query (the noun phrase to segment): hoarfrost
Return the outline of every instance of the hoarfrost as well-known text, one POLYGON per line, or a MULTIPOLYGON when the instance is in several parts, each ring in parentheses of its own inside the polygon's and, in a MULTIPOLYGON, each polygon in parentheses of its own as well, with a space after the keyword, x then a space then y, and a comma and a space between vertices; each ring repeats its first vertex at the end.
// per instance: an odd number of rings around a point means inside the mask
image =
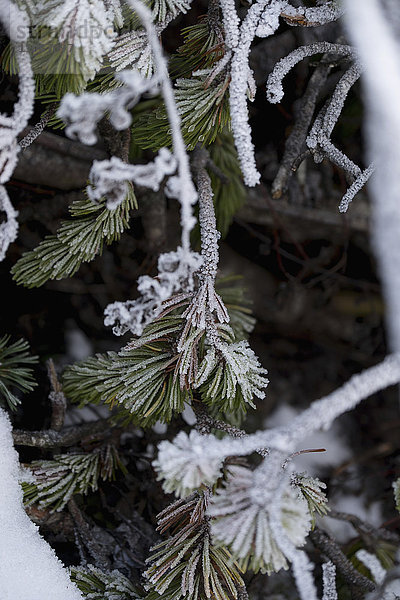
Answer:
POLYGON ((163 481, 163 488, 168 493, 174 492, 177 497, 184 497, 196 490, 203 485, 213 485, 220 475, 223 461, 218 453, 211 456, 204 456, 202 442, 213 442, 214 436, 202 436, 192 429, 189 435, 182 431, 176 436, 174 443, 164 441, 160 443, 158 456, 153 465, 158 474, 158 479, 163 481))

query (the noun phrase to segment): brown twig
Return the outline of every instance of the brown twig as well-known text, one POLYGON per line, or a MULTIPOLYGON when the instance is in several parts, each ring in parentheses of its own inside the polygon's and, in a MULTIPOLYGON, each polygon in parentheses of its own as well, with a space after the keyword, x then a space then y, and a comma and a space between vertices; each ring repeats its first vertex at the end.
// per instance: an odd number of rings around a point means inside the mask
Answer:
POLYGON ((374 583, 356 570, 335 541, 326 533, 317 527, 310 533, 310 537, 314 545, 320 550, 333 562, 337 569, 348 584, 352 586, 353 590, 353 600, 357 600, 357 598, 362 598, 366 592, 371 592, 375 591, 376 587, 374 583))
POLYGON ((52 406, 50 429, 60 432, 64 424, 67 402, 60 383, 58 379, 53 360, 49 359, 47 363, 48 375, 52 389, 49 394, 49 398, 52 406))
POLYGON ((365 522, 355 515, 339 511, 331 510, 329 513, 329 517, 335 519, 349 522, 365 541, 370 544, 372 540, 375 544, 379 540, 383 540, 399 545, 400 543, 400 536, 396 533, 383 528, 383 527, 376 528, 365 522))
POLYGON ((112 425, 108 419, 104 419, 97 421, 83 424, 83 425, 69 427, 60 432, 55 431, 51 429, 40 431, 13 430, 13 434, 14 444, 33 447, 46 448, 53 448, 59 446, 69 447, 80 443, 84 440, 91 438, 96 439, 100 437, 106 437, 110 432, 112 425))

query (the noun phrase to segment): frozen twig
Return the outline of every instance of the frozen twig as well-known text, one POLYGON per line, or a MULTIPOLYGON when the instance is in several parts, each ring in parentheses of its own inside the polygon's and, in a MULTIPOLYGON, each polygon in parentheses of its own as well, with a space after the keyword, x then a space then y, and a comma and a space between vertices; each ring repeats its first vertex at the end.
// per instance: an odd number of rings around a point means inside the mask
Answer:
POLYGON ((301 440, 315 431, 328 429, 337 417, 353 409, 364 399, 380 390, 400 382, 400 355, 389 355, 384 361, 354 376, 345 384, 324 398, 314 401, 311 406, 300 414, 287 426, 257 432, 239 440, 227 439, 219 440, 215 439, 212 444, 208 443, 203 445, 204 458, 209 453, 213 454, 218 453, 222 459, 230 455, 241 455, 253 453, 259 448, 266 447, 277 450, 283 459, 296 450, 301 440))
POLYGON ((336 568, 334 564, 330 560, 322 565, 323 575, 323 595, 322 600, 338 600, 337 592, 336 587, 336 568))
POLYGON ((67 402, 60 383, 58 379, 53 360, 51 359, 47 362, 48 375, 51 385, 51 390, 49 396, 52 408, 50 429, 60 432, 64 424, 67 402))
POLYGON ((216 220, 213 199, 213 193, 211 185, 211 180, 205 168, 209 159, 208 153, 203 149, 199 147, 194 151, 193 162, 193 168, 198 189, 199 219, 201 238, 201 251, 202 263, 198 274, 200 285, 197 292, 183 316, 195 327, 205 330, 206 326, 207 316, 215 313, 216 320, 221 323, 229 322, 229 316, 221 297, 215 292, 215 281, 219 259, 218 242, 220 235, 216 227, 216 220))
POLYGON ((274 198, 279 198, 286 192, 289 179, 295 169, 296 161, 302 154, 309 127, 314 113, 319 94, 326 81, 331 66, 323 60, 317 67, 312 75, 299 105, 298 114, 294 125, 286 141, 284 154, 278 171, 272 184, 272 193, 274 198))
POLYGON ((350 562, 340 548, 338 544, 323 531, 320 528, 316 527, 310 534, 310 537, 316 547, 328 558, 329 558, 336 567, 338 571, 349 584, 357 587, 364 591, 374 591, 376 587, 374 583, 357 571, 350 562))
POLYGON ((298 63, 305 58, 319 53, 336 55, 350 58, 354 56, 354 49, 348 45, 328 43, 329 42, 316 42, 306 46, 302 46, 296 49, 280 60, 275 66, 268 78, 266 86, 267 98, 271 103, 276 103, 280 102, 284 94, 282 82, 284 78, 294 67, 298 63))
POLYGON ((55 114, 59 103, 53 103, 43 115, 38 123, 32 127, 28 134, 23 137, 19 142, 19 146, 24 149, 30 146, 44 130, 46 126, 55 114))
POLYGON ((49 448, 74 446, 87 438, 96 439, 100 437, 109 437, 112 425, 108 419, 101 420, 77 426, 71 426, 59 432, 52 429, 40 431, 29 431, 14 429, 13 434, 14 443, 18 445, 42 448, 49 448))
POLYGON ((347 212, 350 204, 356 195, 366 184, 373 173, 375 169, 374 163, 371 163, 355 180, 345 193, 339 205, 339 212, 343 213, 347 212))

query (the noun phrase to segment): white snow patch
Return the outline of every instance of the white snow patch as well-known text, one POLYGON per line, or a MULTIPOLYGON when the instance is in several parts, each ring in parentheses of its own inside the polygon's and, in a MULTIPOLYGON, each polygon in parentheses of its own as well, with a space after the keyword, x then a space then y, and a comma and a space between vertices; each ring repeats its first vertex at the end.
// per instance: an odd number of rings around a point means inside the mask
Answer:
POLYGON ((0 498, 0 600, 82 600, 81 594, 70 580, 66 571, 53 550, 40 535, 37 526, 31 522, 22 505, 22 490, 19 484, 20 468, 17 453, 13 446, 11 423, 6 413, 0 408, 0 481, 2 482, 0 498))

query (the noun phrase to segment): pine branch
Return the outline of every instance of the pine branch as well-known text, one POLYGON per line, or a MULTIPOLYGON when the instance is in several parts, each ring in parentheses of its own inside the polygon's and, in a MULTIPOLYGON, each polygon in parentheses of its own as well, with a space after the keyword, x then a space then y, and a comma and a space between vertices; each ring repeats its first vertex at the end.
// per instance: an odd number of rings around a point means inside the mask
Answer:
POLYGON ((125 470, 115 447, 108 444, 89 453, 58 454, 51 460, 41 460, 35 461, 25 466, 31 471, 33 480, 21 481, 24 494, 24 502, 26 506, 37 504, 42 508, 52 507, 52 511, 62 511, 72 496, 76 494, 86 495, 97 490, 99 480, 106 481, 115 478, 115 473, 117 469, 125 470))
POLYGON ((321 550, 332 562, 343 577, 350 585, 364 592, 373 592, 376 588, 375 584, 357 571, 343 553, 337 544, 324 532, 317 527, 309 534, 311 539, 317 548, 321 550))
POLYGON ((146 600, 178 600, 183 597, 187 600, 206 600, 210 598, 217 600, 236 600, 238 596, 237 588, 244 586, 238 567, 224 548, 215 547, 210 540, 209 521, 206 512, 208 501, 208 492, 201 495, 195 494, 172 504, 158 516, 158 530, 162 533, 170 529, 171 534, 168 539, 153 547, 149 560, 150 566, 146 572, 149 592, 146 600))
POLYGON ((130 213, 137 205, 133 191, 130 186, 125 199, 115 210, 110 211, 104 206, 105 200, 96 204, 87 199, 75 201, 70 208, 71 215, 73 219, 63 222, 56 235, 49 236, 34 250, 24 254, 22 258, 12 268, 13 277, 17 284, 30 288, 39 287, 49 280, 71 276, 76 273, 82 263, 92 261, 97 255, 102 253, 104 245, 108 245, 117 240, 128 226, 130 213))
POLYGON ((129 579, 119 571, 115 570, 106 572, 101 570, 93 565, 73 567, 70 568, 71 579, 88 600, 102 600, 107 598, 114 600, 138 600, 143 597, 143 593, 135 587, 129 579))
POLYGON ((97 439, 103 437, 108 437, 113 426, 111 422, 107 419, 97 421, 77 426, 73 426, 66 428, 60 432, 54 431, 53 429, 40 431, 28 431, 16 429, 13 430, 13 436, 14 444, 18 445, 42 448, 52 448, 73 446, 80 443, 86 439, 97 439))
POLYGON ((11 411, 16 410, 21 401, 11 390, 15 388, 24 393, 31 391, 37 385, 33 378, 30 366, 37 362, 38 357, 29 355, 29 345, 26 341, 22 340, 9 344, 10 336, 7 335, 0 338, 0 401, 2 405, 6 404, 11 411))

